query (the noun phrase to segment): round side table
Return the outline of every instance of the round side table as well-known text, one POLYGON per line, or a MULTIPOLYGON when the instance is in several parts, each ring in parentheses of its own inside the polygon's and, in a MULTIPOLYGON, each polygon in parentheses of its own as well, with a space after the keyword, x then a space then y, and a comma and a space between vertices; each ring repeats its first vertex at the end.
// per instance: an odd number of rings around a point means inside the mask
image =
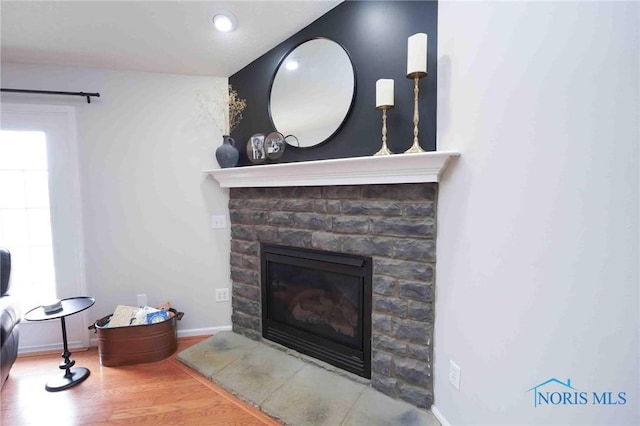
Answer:
POLYGON ((78 313, 87 309, 95 303, 95 299, 91 297, 73 297, 61 300, 61 309, 47 314, 42 306, 37 307, 30 310, 24 315, 24 319, 28 321, 42 321, 60 318, 61 322, 64 352, 62 354, 64 362, 59 365, 59 368, 66 371, 62 377, 56 377, 50 380, 45 387, 46 391, 54 392, 67 389, 83 381, 89 376, 90 372, 87 368, 82 367, 72 368, 76 362, 70 359, 71 354, 68 349, 65 317, 78 313))

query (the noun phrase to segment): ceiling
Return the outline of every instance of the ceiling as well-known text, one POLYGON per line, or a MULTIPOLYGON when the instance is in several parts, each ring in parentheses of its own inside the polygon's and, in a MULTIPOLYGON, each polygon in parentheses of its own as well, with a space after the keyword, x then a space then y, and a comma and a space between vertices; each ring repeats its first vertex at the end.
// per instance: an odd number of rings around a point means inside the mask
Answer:
POLYGON ((233 74, 278 44, 296 33, 339 4, 342 0, 273 1, 138 1, 13 1, 1 0, 0 5, 1 24, 0 31, 1 61, 5 63, 21 63, 66 66, 227 77, 233 74), (211 19, 215 12, 224 9, 230 11, 238 18, 238 29, 230 34, 214 31, 211 19))

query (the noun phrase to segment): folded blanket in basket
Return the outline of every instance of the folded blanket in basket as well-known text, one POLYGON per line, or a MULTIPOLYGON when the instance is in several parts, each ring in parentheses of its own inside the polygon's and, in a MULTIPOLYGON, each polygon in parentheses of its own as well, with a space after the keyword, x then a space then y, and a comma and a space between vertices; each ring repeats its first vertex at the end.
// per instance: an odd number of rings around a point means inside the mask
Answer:
POLYGON ((109 322, 104 327, 120 327, 134 325, 143 325, 161 322, 166 320, 170 317, 167 311, 147 306, 138 308, 136 307, 122 305, 118 305, 115 310, 109 322))

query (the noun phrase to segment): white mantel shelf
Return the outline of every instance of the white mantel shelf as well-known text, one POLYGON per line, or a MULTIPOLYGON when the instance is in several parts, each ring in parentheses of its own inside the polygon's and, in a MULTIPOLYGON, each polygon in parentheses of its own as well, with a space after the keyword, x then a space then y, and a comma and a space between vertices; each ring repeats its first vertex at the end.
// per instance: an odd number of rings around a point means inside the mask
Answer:
POLYGON ((374 156, 263 165, 209 170, 204 171, 210 174, 225 188, 256 187, 311 186, 416 183, 438 182, 442 172, 452 158, 459 156, 459 152, 443 151, 436 151, 414 154, 398 154, 386 156, 374 156))

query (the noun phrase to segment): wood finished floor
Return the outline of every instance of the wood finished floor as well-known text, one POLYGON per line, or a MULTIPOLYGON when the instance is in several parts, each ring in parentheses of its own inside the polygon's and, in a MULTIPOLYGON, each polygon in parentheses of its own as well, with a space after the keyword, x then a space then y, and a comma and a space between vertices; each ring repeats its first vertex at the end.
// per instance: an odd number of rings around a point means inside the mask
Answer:
MULTIPOLYGON (((280 424, 256 409, 233 396, 176 360, 174 356, 159 362, 119 367, 101 367, 96 347, 85 351, 74 352, 71 357, 79 367, 87 367, 91 372, 89 378, 79 385, 60 392, 48 392, 43 388, 49 378, 62 373, 57 366, 62 360, 59 353, 20 357, 16 362, 0 394, 0 424, 4 426, 33 425, 145 425, 263 425, 276 426, 280 424)), ((179 352, 207 337, 200 337, 179 339, 179 352)))

